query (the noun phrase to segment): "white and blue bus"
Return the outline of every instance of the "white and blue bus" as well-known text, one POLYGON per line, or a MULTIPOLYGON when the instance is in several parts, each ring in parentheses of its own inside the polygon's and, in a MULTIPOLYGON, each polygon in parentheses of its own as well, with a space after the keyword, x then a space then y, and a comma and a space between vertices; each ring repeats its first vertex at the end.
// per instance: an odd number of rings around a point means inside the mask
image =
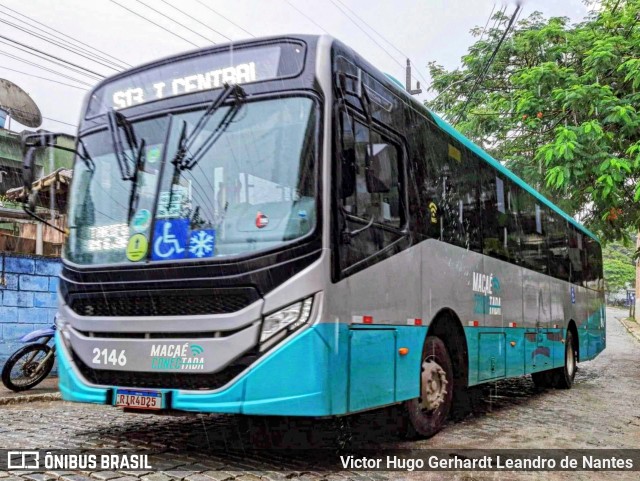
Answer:
MULTIPOLYGON (((338 416, 401 403, 416 434, 433 436, 447 419, 454 393, 478 384, 530 374, 537 386, 571 388, 578 362, 595 358, 606 346, 601 250, 596 236, 427 109, 346 45, 328 36, 293 35, 236 42, 174 56, 123 72, 100 83, 87 96, 78 132, 78 145, 68 211, 69 232, 64 250, 57 339, 61 393, 66 400, 138 408, 260 415, 338 416)), ((28 155, 47 141, 30 141, 28 155)))

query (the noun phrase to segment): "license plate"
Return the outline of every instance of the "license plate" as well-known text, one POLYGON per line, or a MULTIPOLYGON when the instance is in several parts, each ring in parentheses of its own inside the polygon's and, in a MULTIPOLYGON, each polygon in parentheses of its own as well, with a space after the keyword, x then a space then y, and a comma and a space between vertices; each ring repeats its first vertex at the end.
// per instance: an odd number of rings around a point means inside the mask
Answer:
POLYGON ((159 410, 163 408, 162 404, 162 393, 158 391, 126 390, 124 389, 117 389, 116 394, 115 405, 118 407, 124 407, 149 410, 159 410))

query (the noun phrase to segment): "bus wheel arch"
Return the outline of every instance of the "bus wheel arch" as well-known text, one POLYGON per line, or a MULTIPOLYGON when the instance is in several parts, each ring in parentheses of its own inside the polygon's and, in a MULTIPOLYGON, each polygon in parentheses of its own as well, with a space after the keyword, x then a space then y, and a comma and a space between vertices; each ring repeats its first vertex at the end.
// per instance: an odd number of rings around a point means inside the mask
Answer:
POLYGON ((429 326, 427 336, 437 336, 443 341, 449 353, 453 365, 454 375, 454 384, 456 389, 464 389, 468 386, 469 364, 468 349, 466 336, 461 322, 459 318, 453 310, 445 308, 438 312, 429 326))

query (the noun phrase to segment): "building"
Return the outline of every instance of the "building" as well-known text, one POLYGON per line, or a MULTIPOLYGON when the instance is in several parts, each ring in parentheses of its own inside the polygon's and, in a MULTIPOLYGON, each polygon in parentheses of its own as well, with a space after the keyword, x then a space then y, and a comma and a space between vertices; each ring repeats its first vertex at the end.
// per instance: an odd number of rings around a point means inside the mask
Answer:
MULTIPOLYGON (((0 367, 4 364, 9 355, 19 347, 18 339, 24 334, 52 323, 57 307, 57 289, 60 266, 60 255, 64 237, 60 232, 34 220, 24 212, 21 201, 25 200, 22 177, 22 157, 21 134, 0 128, 0 367)), ((38 197, 38 213, 60 227, 65 225, 65 205, 59 201, 66 200, 66 192, 71 176, 73 154, 57 149, 39 149, 36 159, 38 181, 34 184, 42 188, 38 197), (55 202, 51 204, 51 191, 55 202)), ((75 140, 72 136, 60 136, 56 142, 73 149, 75 140)))

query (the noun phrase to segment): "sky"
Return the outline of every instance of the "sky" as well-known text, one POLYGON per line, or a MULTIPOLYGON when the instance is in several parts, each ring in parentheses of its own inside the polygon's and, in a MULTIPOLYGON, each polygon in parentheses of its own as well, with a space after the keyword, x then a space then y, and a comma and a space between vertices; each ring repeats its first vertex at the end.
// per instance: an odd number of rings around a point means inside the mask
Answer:
MULTIPOLYGON (((449 69, 455 68, 475 39, 469 32, 474 26, 485 26, 491 12, 505 7, 509 16, 516 8, 516 1, 469 0, 153 0, 0 0, 0 20, 21 25, 27 33, 5 23, 0 23, 0 35, 38 49, 48 55, 54 55, 105 76, 116 74, 114 70, 89 61, 28 33, 40 33, 8 16, 19 18, 18 12, 102 51, 132 66, 214 43, 245 39, 251 34, 257 37, 293 33, 318 34, 329 33, 353 48, 381 70, 404 82, 406 55, 412 60, 415 80, 420 80, 423 93, 417 96, 421 101, 434 94, 428 92, 428 63, 433 60, 449 69), (116 3, 144 17, 137 16, 116 3)), ((0 38, 0 77, 15 82, 32 97, 45 117, 41 129, 75 134, 87 86, 9 57, 17 56, 93 85, 99 80, 34 57, 0 38), (73 85, 75 88, 34 77, 44 77, 73 85)), ((581 21, 588 11, 582 0, 524 0, 522 18, 537 10, 548 16, 566 16, 575 22, 581 21)), ((12 120, 10 130, 21 131, 24 127, 12 120)))

